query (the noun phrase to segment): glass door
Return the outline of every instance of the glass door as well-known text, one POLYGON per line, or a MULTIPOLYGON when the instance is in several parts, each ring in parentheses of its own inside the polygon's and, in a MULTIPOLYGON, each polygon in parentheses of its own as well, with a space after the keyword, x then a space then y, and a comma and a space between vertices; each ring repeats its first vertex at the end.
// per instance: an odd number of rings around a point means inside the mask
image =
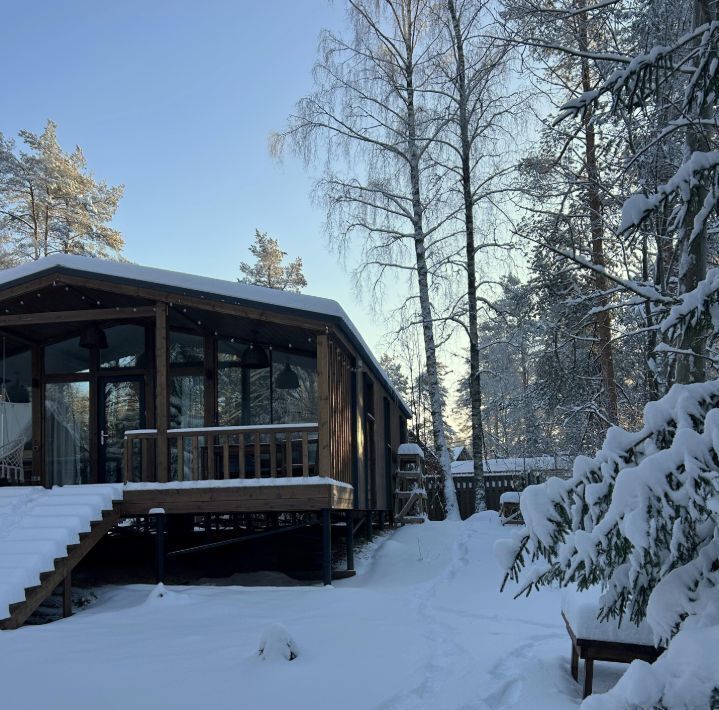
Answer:
POLYGON ((128 430, 145 428, 145 384, 143 375, 130 377, 119 376, 98 378, 99 432, 99 461, 98 482, 123 482, 124 433, 128 430))

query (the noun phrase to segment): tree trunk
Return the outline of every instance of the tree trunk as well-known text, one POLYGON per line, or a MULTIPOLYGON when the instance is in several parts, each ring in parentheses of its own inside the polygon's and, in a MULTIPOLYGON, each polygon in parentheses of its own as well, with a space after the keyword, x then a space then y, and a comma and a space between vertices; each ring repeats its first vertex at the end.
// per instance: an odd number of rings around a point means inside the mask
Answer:
MULTIPOLYGON (((583 119, 587 181, 587 192, 591 238, 591 261, 599 267, 606 266, 603 248, 603 211, 599 185, 599 170, 596 152, 596 138, 593 120, 593 108, 589 107, 585 113, 583 119)), ((618 415, 617 394, 611 337, 611 317, 607 309, 608 299, 605 295, 599 295, 598 310, 595 319, 599 352, 598 352, 607 416, 611 422, 616 423, 618 415)), ((578 17, 579 29, 579 49, 583 52, 589 52, 587 20, 585 13, 580 13, 578 17)), ((588 93, 592 88, 589 60, 585 57, 581 58, 582 90, 588 93)), ((594 282, 596 290, 601 294, 605 292, 607 285, 606 279, 600 272, 594 272, 594 282)), ((579 10, 586 6, 586 0, 581 0, 577 3, 579 10)))
POLYGON ((453 40, 456 52, 457 64, 456 84, 458 97, 458 124, 460 136, 461 180, 464 205, 464 215, 466 246, 468 330, 470 352, 470 374, 469 383, 471 410, 472 449, 475 484, 475 511, 486 510, 486 495, 483 471, 484 453, 484 439, 481 408, 482 404, 477 305, 476 267, 475 260, 476 253, 473 212, 474 205, 472 187, 471 164, 471 149, 467 103, 466 67, 464 53, 464 42, 454 0, 448 0, 447 5, 452 24, 453 40))
POLYGON ((416 118, 414 100, 412 49, 410 43, 412 20, 408 12, 405 39, 408 59, 405 68, 405 76, 407 95, 407 131, 413 218, 414 240, 420 307, 430 402, 430 409, 435 450, 445 475, 446 519, 451 520, 459 520, 459 513, 454 482, 452 478, 450 457, 446 439, 443 410, 438 371, 431 304, 429 293, 429 280, 425 247, 425 236, 423 228, 423 207, 421 199, 420 178, 420 156, 417 143, 416 118))
MULTIPOLYGON (((693 192, 683 220, 679 281, 681 293, 691 292, 706 277, 707 265, 707 248, 706 225, 702 226, 699 232, 691 238, 695 219, 702 207, 708 192, 706 184, 700 183, 693 192)), ((687 383, 705 381, 705 362, 704 358, 706 329, 701 319, 695 324, 689 325, 684 332, 679 349, 693 351, 698 357, 683 355, 677 356, 675 379, 677 383, 687 383)), ((712 151, 706 133, 693 122, 687 127, 685 155, 689 156, 696 151, 712 151)), ((714 20, 716 15, 716 3, 711 0, 694 0, 694 28, 714 20)), ((697 117, 709 121, 713 118, 712 105, 705 99, 697 117)))

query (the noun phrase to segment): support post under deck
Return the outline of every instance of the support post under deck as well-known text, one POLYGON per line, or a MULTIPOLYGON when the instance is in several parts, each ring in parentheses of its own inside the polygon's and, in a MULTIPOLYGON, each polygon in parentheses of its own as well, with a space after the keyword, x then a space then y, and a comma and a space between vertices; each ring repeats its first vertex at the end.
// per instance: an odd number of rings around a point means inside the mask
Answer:
POLYGON ((158 584, 164 583, 165 569, 165 517, 166 517, 164 509, 159 508, 150 510, 150 515, 154 515, 156 532, 156 580, 158 584))
POLYGON ((331 538, 331 509, 325 507, 321 512, 322 536, 322 576, 324 585, 330 585, 332 580, 332 561, 331 538))
POLYGON ((62 618, 69 618, 72 614, 72 575, 71 571, 67 571, 63 580, 62 599, 62 618))
POLYGON ((350 572, 355 570, 354 561, 354 510, 348 510, 345 512, 346 526, 346 545, 347 571, 350 572))

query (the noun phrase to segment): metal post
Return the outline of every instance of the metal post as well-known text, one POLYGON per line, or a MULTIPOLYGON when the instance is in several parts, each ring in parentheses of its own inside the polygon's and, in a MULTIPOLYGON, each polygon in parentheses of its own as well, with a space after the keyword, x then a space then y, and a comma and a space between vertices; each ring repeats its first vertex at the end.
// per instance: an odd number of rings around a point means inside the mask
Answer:
POLYGON ((354 571, 355 567, 354 566, 354 518, 353 510, 348 510, 345 512, 346 524, 346 545, 347 567, 347 571, 354 571))
POLYGON ((156 580, 158 584, 164 583, 165 551, 165 530, 166 516, 163 508, 154 508, 149 511, 150 515, 154 515, 156 531, 156 580))
POLYGON ((322 570, 323 584, 330 585, 332 580, 332 561, 331 538, 331 509, 325 507, 321 512, 322 534, 322 570))

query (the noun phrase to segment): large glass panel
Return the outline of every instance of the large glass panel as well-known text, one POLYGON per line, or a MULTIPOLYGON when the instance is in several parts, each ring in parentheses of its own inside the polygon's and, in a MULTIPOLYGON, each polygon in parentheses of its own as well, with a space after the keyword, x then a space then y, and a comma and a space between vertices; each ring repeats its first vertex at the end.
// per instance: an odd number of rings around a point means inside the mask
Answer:
POLYGON ((203 375, 197 375, 171 376, 170 411, 170 428, 176 428, 202 427, 204 423, 204 382, 203 375))
MULTIPOLYGON (((124 436, 126 431, 144 427, 144 380, 140 377, 136 379, 118 381, 114 380, 106 381, 100 380, 100 389, 102 400, 101 408, 100 457, 100 480, 107 482, 119 482, 123 480, 124 436)), ((133 453, 139 454, 139 450, 133 453)))
POLYGON ((89 349, 80 347, 79 342, 80 338, 76 337, 46 346, 45 349, 45 372, 48 374, 71 374, 75 373, 88 372, 89 366, 89 349))
POLYGON ((204 359, 204 341, 203 336, 171 331, 170 338, 169 359, 171 365, 198 366, 202 366, 204 359))
POLYGON ((89 450, 89 382, 78 382, 76 383, 48 383, 45 387, 45 456, 48 479, 52 485, 60 485, 88 483, 90 479, 89 450))
POLYGON ((100 367, 105 368, 114 368, 145 367, 145 328, 139 325, 123 324, 104 328, 108 343, 108 348, 100 350, 100 367))
POLYGON ((275 351, 273 355, 273 423, 303 423, 316 422, 318 417, 317 372, 316 367, 316 359, 312 357, 275 351))
POLYGON ((241 368, 241 356, 247 346, 220 340, 218 344, 218 421, 221 426, 254 425, 271 423, 270 390, 270 368, 252 369, 241 368))

